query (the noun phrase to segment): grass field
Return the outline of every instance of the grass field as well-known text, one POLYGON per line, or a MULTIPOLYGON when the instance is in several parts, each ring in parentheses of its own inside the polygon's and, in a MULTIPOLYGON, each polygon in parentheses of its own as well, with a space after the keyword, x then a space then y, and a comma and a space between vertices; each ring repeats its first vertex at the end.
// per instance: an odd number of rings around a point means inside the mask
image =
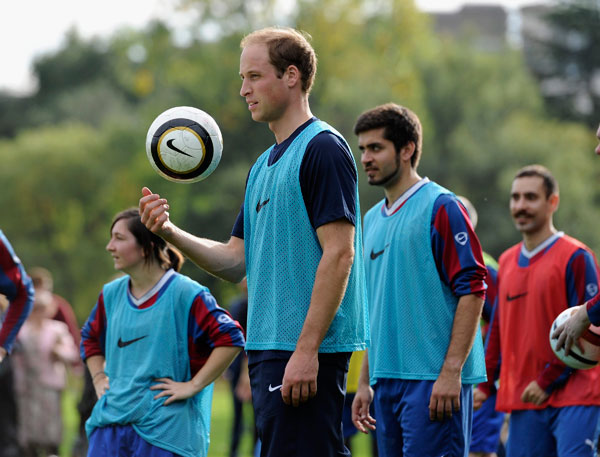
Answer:
MULTIPOLYGON (((233 410, 229 385, 225 380, 218 380, 215 386, 212 414, 211 431, 211 442, 208 457, 228 457, 233 410)), ((76 407, 81 386, 79 379, 71 378, 68 387, 63 397, 63 409, 64 437, 60 452, 60 457, 71 457, 71 450, 76 439, 79 419, 76 407)), ((246 421, 240 449, 239 457, 252 457, 252 437, 251 422, 252 414, 251 405, 247 404, 244 410, 246 421)), ((370 437, 360 434, 353 438, 353 457, 370 457, 370 437)))

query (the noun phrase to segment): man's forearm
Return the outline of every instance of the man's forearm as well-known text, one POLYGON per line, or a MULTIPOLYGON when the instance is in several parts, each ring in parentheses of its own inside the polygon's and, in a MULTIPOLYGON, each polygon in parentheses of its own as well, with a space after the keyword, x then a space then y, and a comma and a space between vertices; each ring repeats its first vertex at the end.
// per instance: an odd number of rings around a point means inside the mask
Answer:
POLYGON ((173 230, 165 240, 179 249, 184 255, 201 268, 210 274, 225 280, 233 282, 239 282, 245 275, 245 263, 244 240, 239 238, 233 237, 226 243, 219 242, 204 238, 197 237, 175 226, 173 230))
POLYGON ((483 299, 473 294, 461 296, 458 302, 452 330, 451 338, 442 369, 454 372, 461 371, 464 364, 469 354, 476 336, 478 327, 480 322, 481 311, 483 306, 483 299))

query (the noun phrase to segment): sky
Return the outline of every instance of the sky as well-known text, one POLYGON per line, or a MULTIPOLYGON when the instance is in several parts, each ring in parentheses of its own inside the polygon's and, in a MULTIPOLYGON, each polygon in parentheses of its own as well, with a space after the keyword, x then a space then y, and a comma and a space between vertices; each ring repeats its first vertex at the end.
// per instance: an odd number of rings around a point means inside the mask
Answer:
MULTIPOLYGON (((104 0, 100 2, 91 2, 79 0, 55 0, 49 1, 29 0, 7 2, 3 7, 3 20, 0 29, 0 90, 7 90, 17 93, 25 93, 32 85, 31 66, 35 57, 54 52, 60 48, 68 31, 75 27, 81 36, 87 39, 94 37, 109 37, 117 30, 125 27, 142 28, 152 19, 161 18, 171 25, 186 19, 173 11, 177 0, 104 0)), ((416 5, 424 11, 447 12, 458 10, 463 4, 499 4, 508 9, 539 2, 535 0, 415 0, 416 5)))

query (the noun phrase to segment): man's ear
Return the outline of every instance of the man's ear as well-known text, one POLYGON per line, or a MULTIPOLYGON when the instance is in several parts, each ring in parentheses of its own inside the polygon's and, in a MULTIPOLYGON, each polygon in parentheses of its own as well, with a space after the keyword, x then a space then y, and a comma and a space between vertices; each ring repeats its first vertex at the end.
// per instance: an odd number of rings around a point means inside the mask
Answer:
POLYGON ((289 88, 293 87, 297 84, 301 84, 301 74, 299 69, 294 65, 289 65, 286 70, 284 77, 287 78, 288 86, 289 88))
POLYGON ((554 212, 558 209, 560 200, 559 195, 556 193, 552 194, 551 194, 548 199, 550 203, 552 210, 552 212, 554 212))
POLYGON ((401 148, 400 152, 401 156, 401 160, 404 162, 410 162, 412 157, 415 153, 415 151, 416 147, 414 142, 410 141, 406 144, 406 145, 401 148))

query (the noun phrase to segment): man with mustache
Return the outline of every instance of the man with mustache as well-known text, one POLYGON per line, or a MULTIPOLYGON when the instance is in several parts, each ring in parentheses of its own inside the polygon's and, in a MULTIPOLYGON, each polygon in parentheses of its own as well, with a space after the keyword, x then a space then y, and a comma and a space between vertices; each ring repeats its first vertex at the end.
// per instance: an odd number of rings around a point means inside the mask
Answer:
POLYGON ((500 365, 500 373, 496 409, 511 413, 507 446, 507 456, 593 456, 597 434, 596 427, 600 416, 600 367, 589 370, 574 370, 567 367, 555 357, 548 340, 551 325, 557 315, 566 308, 581 303, 595 295, 598 289, 598 277, 596 260, 590 249, 579 241, 555 229, 552 216, 559 206, 558 184, 549 170, 540 165, 530 165, 518 171, 513 181, 510 199, 510 211, 516 227, 523 237, 523 241, 508 249, 500 256, 498 276, 498 302, 486 351, 486 363, 488 382, 474 391, 474 407, 478 407, 494 388, 492 380, 500 365))

